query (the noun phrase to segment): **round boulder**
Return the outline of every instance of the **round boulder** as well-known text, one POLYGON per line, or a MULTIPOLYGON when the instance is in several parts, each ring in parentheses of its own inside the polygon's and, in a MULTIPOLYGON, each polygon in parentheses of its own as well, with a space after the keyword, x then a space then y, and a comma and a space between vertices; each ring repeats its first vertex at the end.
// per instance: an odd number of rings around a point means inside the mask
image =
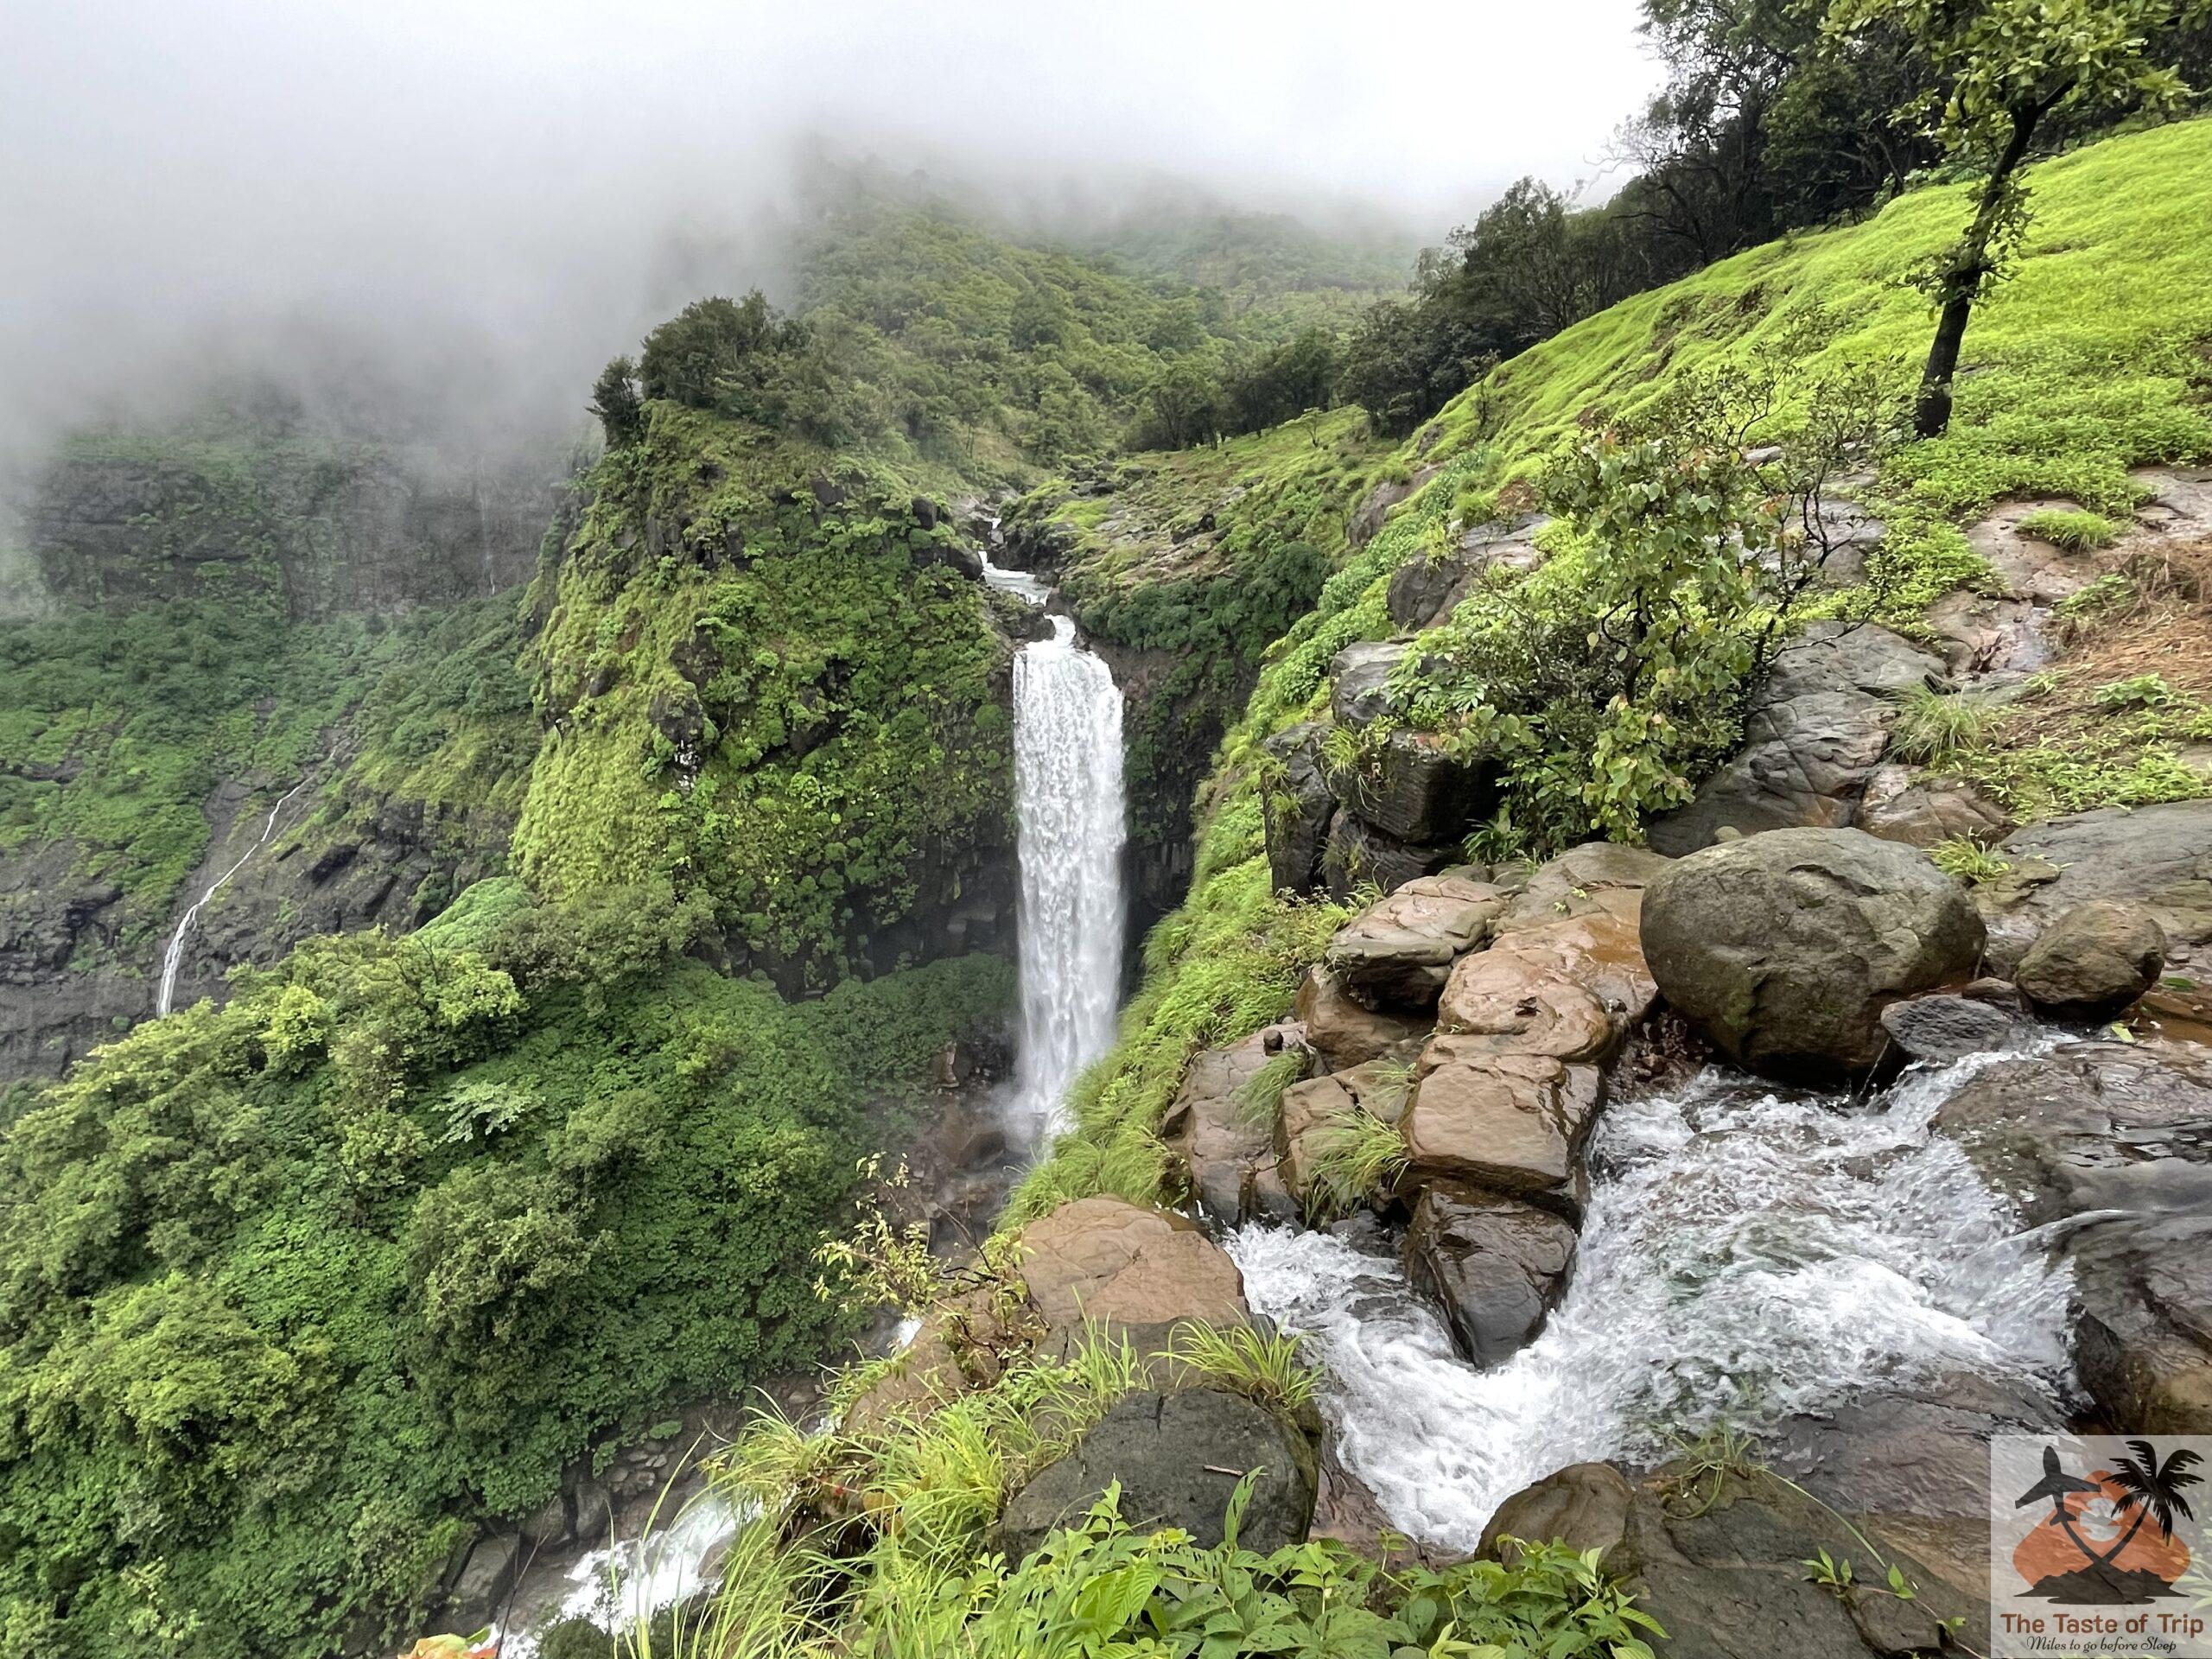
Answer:
POLYGON ((1866 1071, 1879 1060, 1885 1039, 1878 1019, 1884 1007, 1900 997, 1973 975, 1984 946, 1984 926, 1965 888, 1915 849, 1848 829, 1787 829, 1746 836, 1698 850, 1657 873, 1646 889, 1639 925, 1643 953, 1660 994, 1738 1063, 1781 1075, 1810 1076, 1866 1071))
POLYGON ((2108 1017, 2127 1007, 2157 983, 2165 964, 2166 940, 2157 921, 2141 907, 2113 900, 2090 900, 2069 907, 2039 934, 2020 961, 2014 978, 2019 990, 2041 1010, 2063 1017, 2094 1019, 2108 1017))

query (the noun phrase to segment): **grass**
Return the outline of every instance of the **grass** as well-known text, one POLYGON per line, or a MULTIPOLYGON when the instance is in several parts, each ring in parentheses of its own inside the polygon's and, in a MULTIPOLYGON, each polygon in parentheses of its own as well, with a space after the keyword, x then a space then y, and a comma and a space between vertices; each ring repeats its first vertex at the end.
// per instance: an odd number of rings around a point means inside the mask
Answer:
POLYGON ((1185 1324, 1176 1328, 1166 1353, 1205 1381, 1233 1390, 1285 1416, 1294 1416, 1313 1404, 1318 1396, 1324 1373, 1303 1359, 1304 1341, 1299 1337, 1242 1325, 1222 1328, 1203 1324, 1185 1324))
POLYGON ((1940 870, 1974 887, 1998 881, 2012 873, 2012 865, 1989 849, 1967 836, 1953 836, 1938 842, 1929 849, 1929 858, 1940 870))
POLYGON ((1925 766, 1943 766, 1983 746, 2000 712, 1986 701, 1967 695, 1941 693, 1916 685, 1898 697, 1898 711, 1891 741, 1891 753, 1909 763, 1925 766))
POLYGON ((1272 1127, 1280 1118, 1281 1099, 1286 1089, 1304 1078, 1308 1065, 1305 1051, 1287 1046, 1281 1052, 1269 1058, 1238 1091, 1234 1103, 1240 1121, 1256 1127, 1272 1127))
POLYGON ((2120 526, 2101 514, 2082 511, 2047 508, 2024 518, 2018 525, 2018 533, 2051 543, 2075 554, 2101 550, 2112 544, 2119 537, 2120 526))
POLYGON ((1306 1136, 1309 1179, 1305 1205, 1309 1220, 1319 1225, 1340 1217, 1389 1192, 1409 1162, 1409 1152, 1400 1128, 1358 1106, 1341 1109, 1306 1136))

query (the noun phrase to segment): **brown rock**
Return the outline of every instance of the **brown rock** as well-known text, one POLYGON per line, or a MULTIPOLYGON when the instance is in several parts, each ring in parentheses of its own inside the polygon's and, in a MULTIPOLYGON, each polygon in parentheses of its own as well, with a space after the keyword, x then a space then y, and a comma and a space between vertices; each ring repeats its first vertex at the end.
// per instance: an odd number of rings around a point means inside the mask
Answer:
POLYGON ((1438 1006, 1439 1033, 1465 1034, 1455 1052, 1461 1054, 1505 1053, 1547 1055, 1563 1060, 1597 1062, 1612 1052, 1620 1031, 1615 1020, 1594 992, 1516 953, 1493 950, 1464 957, 1453 970, 1438 1006))
POLYGON ((1072 1201, 1027 1226, 1020 1235, 1020 1270, 1032 1302, 1051 1333, 1066 1338, 1091 1323, 1108 1324, 1126 1332, 1141 1351, 1164 1343, 1170 1326, 1187 1319, 1223 1325, 1249 1322, 1241 1274, 1231 1260, 1187 1219, 1108 1195, 1072 1201))
POLYGON ((2141 906, 2110 900, 2089 900, 2063 912, 2041 932, 2022 958, 2013 977, 2018 988, 2037 1007, 2068 1018, 2105 1019, 2125 1009, 2156 984, 2165 963, 2166 939, 2157 921, 2141 906))
POLYGON ((1602 1098, 1602 1072, 1541 1054, 1498 1054, 1480 1050, 1465 1056, 1459 1045, 1486 1040, 1440 1035, 1424 1050, 1402 1126, 1409 1154, 1409 1179, 1456 1178, 1529 1198, 1579 1217, 1583 1183, 1579 1153, 1602 1098))
POLYGON ((1492 919, 1505 907, 1509 899, 1500 890, 1459 870, 1414 879, 1360 913, 1338 931, 1327 949, 1324 962, 1353 997, 1372 1007, 1420 1012, 1433 1007, 1456 959, 1484 942, 1492 919))
POLYGON ((1283 1027, 1274 1026, 1227 1047, 1205 1051, 1192 1061, 1162 1124, 1161 1139, 1183 1162, 1191 1187, 1211 1219, 1231 1226, 1256 1217, 1287 1221, 1297 1211, 1278 1173, 1274 1117, 1257 1116, 1245 1100, 1245 1092, 1270 1058, 1269 1039, 1275 1038, 1274 1052, 1284 1052, 1283 1027))
POLYGON ((1294 1009, 1295 1017, 1305 1026, 1307 1044, 1333 1070, 1342 1070, 1376 1058, 1395 1045, 1421 1034, 1427 1022, 1372 1011, 1351 996, 1338 976, 1324 965, 1310 969, 1298 992, 1294 1009))
POLYGON ((1568 1465, 1508 1498, 1484 1528, 1478 1550, 1482 1556, 1511 1564, 1518 1551, 1508 1553, 1503 1540, 1535 1543, 1561 1542, 1580 1552, 1592 1549, 1613 1552, 1626 1536, 1633 1492, 1619 1469, 1609 1463, 1586 1463, 1568 1465))

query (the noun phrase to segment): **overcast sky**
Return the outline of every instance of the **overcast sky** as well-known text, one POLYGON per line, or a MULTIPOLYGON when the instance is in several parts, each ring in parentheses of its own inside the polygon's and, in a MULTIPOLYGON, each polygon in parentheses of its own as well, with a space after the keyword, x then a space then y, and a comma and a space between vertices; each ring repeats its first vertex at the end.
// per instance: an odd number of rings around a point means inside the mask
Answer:
MULTIPOLYGON (((1567 186, 1597 173, 1608 133, 1656 84, 1631 0, 1477 0, 1397 5, 1311 0, 1127 0, 1073 7, 1040 0, 10 0, 0 49, 0 442, 52 428, 123 386, 160 385, 205 355, 267 356, 336 320, 407 375, 410 346, 456 367, 452 378, 528 399, 571 387, 670 306, 671 237, 741 250, 801 143, 1039 191, 1068 178, 1116 183, 1160 173, 1198 181, 1235 204, 1294 209, 1351 203, 1396 215, 1433 240, 1524 172, 1567 186)), ((734 252, 726 270, 683 270, 681 281, 733 289, 756 276, 734 252)))

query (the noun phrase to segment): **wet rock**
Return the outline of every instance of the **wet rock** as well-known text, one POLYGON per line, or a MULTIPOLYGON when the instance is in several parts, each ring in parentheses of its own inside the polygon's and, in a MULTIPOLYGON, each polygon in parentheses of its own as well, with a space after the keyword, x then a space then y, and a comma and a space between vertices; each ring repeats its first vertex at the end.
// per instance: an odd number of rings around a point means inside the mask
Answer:
POLYGON ((1307 721, 1269 738, 1265 747, 1283 768, 1281 785, 1269 792, 1265 817, 1266 844, 1274 891, 1303 894, 1313 891, 1320 880, 1330 822, 1338 809, 1318 759, 1319 725, 1307 721))
POLYGON ((1330 895, 1343 903, 1358 888, 1371 886, 1387 893, 1412 880, 1441 871, 1459 861, 1458 849, 1451 844, 1414 844, 1400 841, 1378 830, 1349 809, 1338 809, 1332 817, 1323 855, 1323 873, 1330 895))
POLYGON ((1862 1071, 1879 1060, 1885 1039, 1878 1020, 1883 1006, 1904 995, 1972 976, 1982 951, 1983 925, 1963 887, 1912 849, 1855 831, 1797 829, 1748 836, 1692 853, 1657 875, 1645 891, 1641 922, 1643 950, 1662 995, 1741 1065, 1787 1075, 1862 1071))
POLYGON ((1164 1347, 1174 1324, 1193 1320, 1222 1326, 1249 1322, 1241 1274, 1230 1259, 1186 1218, 1100 1195, 1069 1203, 1025 1228, 1020 1236, 1020 1269, 1031 1301, 1051 1333, 1064 1339, 1081 1332, 1087 1322, 1109 1325, 1125 1334, 1141 1354, 1164 1347))
POLYGON ((2014 969, 2042 929, 2073 906, 2092 899, 2123 900, 2147 910, 2167 940, 2169 963, 2194 964, 2212 941, 2212 800, 2194 800, 2082 813, 2022 830, 2004 841, 1998 851, 2014 866, 2013 880, 1977 889, 1976 896, 1989 926, 1989 964, 1999 973, 2014 969))
POLYGON ((1489 955, 1520 964, 1528 973, 1567 979, 1592 995, 1621 1027, 1634 1026, 1648 1017, 1658 993, 1643 952, 1641 938, 1642 892, 1635 889, 1604 889, 1552 906, 1560 913, 1547 922, 1519 921, 1520 909, 1501 919, 1489 955))
POLYGON ((1914 685, 1943 683, 1942 660, 1886 629, 1822 622, 1780 653, 1751 706, 1739 753, 1701 787, 1694 803, 1655 820, 1649 833, 1652 848, 1670 855, 1688 853, 1713 842, 1725 827, 1747 836, 1774 828, 1849 826, 1887 746, 1897 694, 1914 685))
POLYGON ((1376 1058, 1395 1046, 1421 1034, 1427 1027, 1427 1021, 1376 1011, 1353 998, 1335 973, 1324 965, 1309 969, 1297 993, 1294 1013, 1305 1029, 1306 1043, 1332 1070, 1344 1070, 1376 1058))
POLYGON ((1610 1462, 1570 1465, 1506 1499, 1484 1529, 1478 1554, 1510 1564, 1519 1553, 1509 1550, 1504 1541, 1565 1544, 1580 1553, 1597 1548, 1611 1557, 1625 1538, 1634 1492, 1627 1478, 1610 1462))
POLYGON ((2158 982, 2165 963, 2165 939, 2155 919, 2141 907, 2113 900, 2088 900, 2062 912, 2041 931, 2018 963, 2013 978, 2020 991, 2041 1010, 2060 1017, 2091 1020, 2108 1018, 2123 1011, 2158 982))
POLYGON ((1417 556, 1400 565, 1391 576, 1386 592, 1386 605, 1394 625, 1402 632, 1417 632, 1442 622, 1479 584, 1482 572, 1491 562, 1486 550, 1479 551, 1461 550, 1439 561, 1417 556))
POLYGON ((512 1532, 497 1532, 480 1537, 468 1554, 467 1561, 450 1592, 450 1604, 464 1626, 487 1623, 499 1615, 499 1606, 520 1570, 524 1546, 521 1536, 512 1532))
POLYGON ((1448 871, 1409 881, 1344 924, 1331 940, 1324 962, 1352 995, 1373 1007, 1418 1012, 1433 1007, 1457 958, 1484 943, 1492 920, 1509 903, 1508 894, 1465 872, 1448 871))
POLYGON ((1639 893, 1671 860, 1647 849, 1603 842, 1589 842, 1574 848, 1535 869, 1495 931, 1503 934, 1601 910, 1620 914, 1620 899, 1610 895, 1639 893))
POLYGON ((1246 1548, 1267 1553, 1303 1541, 1312 1522, 1318 1481, 1317 1457, 1304 1433, 1242 1395, 1211 1388, 1166 1393, 1141 1392, 1122 1399, 1067 1455, 1045 1468, 1009 1500, 1000 1523, 997 1543, 1010 1559, 1018 1560, 1037 1548, 1055 1527, 1077 1524, 1113 1482, 1121 1484, 1120 1514, 1139 1531, 1175 1526, 1209 1548, 1223 1541, 1225 1509, 1243 1475, 1258 1470, 1239 1538, 1246 1548))
POLYGON ((1438 1007, 1439 1033, 1455 1034, 1451 1053, 1469 1059, 1484 1054, 1536 1053, 1564 1060, 1596 1063, 1608 1057, 1617 1045, 1620 1026, 1594 992, 1562 976, 1548 972, 1516 955, 1495 950, 1464 957, 1453 969, 1438 1007))
POLYGON ((1385 1074, 1381 1061, 1371 1061, 1327 1076, 1306 1080, 1285 1090, 1274 1133, 1278 1169, 1285 1186, 1302 1211, 1312 1195, 1316 1166, 1316 1137, 1362 1111, 1394 1123, 1403 1116, 1406 1091, 1403 1084, 1385 1074))
POLYGON ((1567 1286, 1575 1249, 1575 1230, 1557 1215, 1529 1204, 1455 1183, 1438 1183, 1423 1189, 1415 1203, 1404 1247, 1410 1279, 1439 1301, 1458 1350, 1472 1363, 1485 1368, 1499 1363, 1535 1339, 1567 1286))
POLYGON ((1389 713, 1388 685, 1390 678, 1412 647, 1406 642, 1355 642, 1338 653, 1331 662, 1331 714, 1338 725, 1356 728, 1373 723, 1389 713))
POLYGON ((2105 1420, 2146 1433, 2212 1433, 2212 1056, 2196 1046, 2070 1044, 2050 1055, 2000 1061, 1976 1075, 1936 1114, 1936 1128, 1958 1139, 1986 1180, 2014 1199, 2029 1227, 2063 1224, 2054 1243, 2074 1270, 2075 1355, 2080 1379, 2105 1420))
POLYGON ((1447 750, 1440 740, 1428 734, 1398 729, 1385 736, 1379 752, 1369 764, 1331 779, 1338 803, 1378 832, 1397 842, 1414 843, 1447 842, 1464 839, 1467 826, 1490 814, 1497 799, 1497 768, 1487 757, 1468 757, 1447 750))
POLYGON ((1959 995, 1942 994, 1909 999, 1887 1005, 1879 1015, 1883 1029, 1908 1059, 1942 1064, 1976 1053, 1999 1052, 2017 1046, 2033 1034, 2033 1025, 2000 1007, 1959 995))
POLYGON ((1408 1149, 1408 1182, 1418 1185, 1442 1179, 1457 1179, 1519 1196, 1579 1219, 1585 1185, 1580 1154, 1603 1096, 1603 1074, 1594 1066, 1567 1064, 1548 1056, 1515 1053, 1466 1055, 1454 1046, 1469 1039, 1440 1036, 1423 1051, 1401 1128, 1408 1149))
POLYGON ((1886 763, 1874 770, 1866 781, 1855 820, 1855 826, 1879 837, 1926 849, 1946 840, 1962 837, 1986 843, 1998 840, 2012 828, 2005 814, 1971 785, 1954 780, 1916 777, 1906 766, 1886 763))
POLYGON ((1273 1122, 1249 1108, 1243 1094, 1274 1054, 1286 1052, 1282 1027, 1271 1027, 1230 1046, 1205 1051, 1192 1061, 1161 1126, 1162 1140, 1182 1161, 1192 1188, 1210 1219, 1228 1227, 1255 1218, 1294 1220, 1297 1210, 1278 1170, 1273 1122))

